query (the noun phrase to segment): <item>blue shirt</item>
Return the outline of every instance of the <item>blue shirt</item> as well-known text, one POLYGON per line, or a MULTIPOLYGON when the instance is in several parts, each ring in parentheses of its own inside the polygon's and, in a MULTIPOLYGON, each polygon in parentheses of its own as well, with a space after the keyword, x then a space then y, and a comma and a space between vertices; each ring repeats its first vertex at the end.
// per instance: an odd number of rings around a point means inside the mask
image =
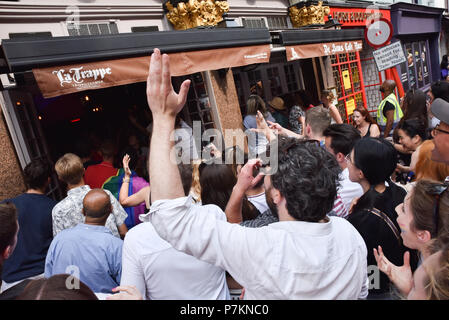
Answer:
POLYGON ((15 249, 10 257, 4 261, 2 277, 4 281, 10 283, 18 281, 44 273, 44 268, 47 251, 53 238, 52 225, 52 210, 57 202, 41 194, 24 193, 14 198, 5 200, 13 203, 16 207, 18 211, 18 218, 19 228, 17 244, 15 249))
POLYGON ((112 235, 111 231, 107 228, 103 226, 97 226, 81 223, 74 227, 63 230, 53 240, 48 251, 45 266, 45 278, 57 274, 69 273, 78 278, 88 286, 93 292, 112 293, 111 289, 119 285, 121 276, 122 256, 122 240, 112 235))

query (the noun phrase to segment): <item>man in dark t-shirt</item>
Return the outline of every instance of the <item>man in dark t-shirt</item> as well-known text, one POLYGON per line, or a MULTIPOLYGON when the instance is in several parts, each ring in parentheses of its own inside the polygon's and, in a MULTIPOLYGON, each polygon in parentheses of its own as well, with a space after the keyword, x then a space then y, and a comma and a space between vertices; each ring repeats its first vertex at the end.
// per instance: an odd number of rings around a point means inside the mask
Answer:
POLYGON ((25 279, 35 277, 44 273, 45 260, 48 249, 53 238, 52 225, 52 217, 51 212, 57 202, 45 196, 45 192, 50 180, 50 165, 45 161, 39 159, 33 161, 26 166, 24 170, 25 181, 28 188, 26 192, 14 198, 5 200, 4 202, 11 202, 16 206, 17 210, 19 229, 16 248, 10 257, 4 262, 2 276, 3 281, 2 290, 5 290, 15 284, 25 279))

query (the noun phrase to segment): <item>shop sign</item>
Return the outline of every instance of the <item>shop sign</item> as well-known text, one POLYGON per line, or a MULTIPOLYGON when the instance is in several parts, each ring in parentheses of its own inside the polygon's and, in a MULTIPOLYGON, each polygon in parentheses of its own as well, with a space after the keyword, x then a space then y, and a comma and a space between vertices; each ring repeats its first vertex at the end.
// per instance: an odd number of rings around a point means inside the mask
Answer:
POLYGON ((321 56, 326 56, 345 53, 353 52, 362 50, 363 44, 361 40, 355 41, 349 41, 339 42, 323 43, 311 44, 292 46, 286 46, 287 61, 290 61, 300 59, 316 57, 321 56))
POLYGON ((374 51, 373 50, 373 55, 379 72, 393 67, 406 61, 403 49, 400 40, 391 44, 374 51))
MULTIPOLYGON (((98 89, 146 81, 150 60, 150 56, 139 57, 90 62, 53 67, 33 69, 33 73, 43 96, 47 98, 84 90, 98 89)), ((169 53, 172 76, 180 76, 210 70, 243 66, 258 63, 268 63, 271 55, 270 44, 264 45, 215 49, 174 53, 169 53)))
POLYGON ((346 108, 347 114, 348 116, 353 114, 354 111, 356 106, 355 104, 355 100, 352 98, 347 100, 346 101, 346 108))
MULTIPOLYGON (((330 7, 330 15, 340 23, 341 23, 343 27, 348 27, 365 26, 368 21, 376 19, 383 18, 390 20, 390 11, 382 9, 356 8, 348 8, 330 7)), ((325 21, 329 20, 326 16, 325 21)))
POLYGON ((345 70, 341 72, 343 80, 344 85, 344 89, 346 90, 350 90, 352 86, 351 85, 351 81, 350 77, 349 70, 345 70))

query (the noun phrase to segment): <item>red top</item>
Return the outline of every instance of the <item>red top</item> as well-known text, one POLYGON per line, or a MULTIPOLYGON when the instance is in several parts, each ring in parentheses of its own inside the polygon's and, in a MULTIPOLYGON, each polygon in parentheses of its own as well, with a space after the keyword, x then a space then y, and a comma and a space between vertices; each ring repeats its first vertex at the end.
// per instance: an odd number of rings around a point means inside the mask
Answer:
POLYGON ((96 165, 92 165, 87 168, 85 172, 84 177, 85 184, 89 185, 92 189, 97 188, 101 188, 104 183, 109 177, 117 175, 118 169, 113 167, 111 163, 103 161, 102 163, 96 165))

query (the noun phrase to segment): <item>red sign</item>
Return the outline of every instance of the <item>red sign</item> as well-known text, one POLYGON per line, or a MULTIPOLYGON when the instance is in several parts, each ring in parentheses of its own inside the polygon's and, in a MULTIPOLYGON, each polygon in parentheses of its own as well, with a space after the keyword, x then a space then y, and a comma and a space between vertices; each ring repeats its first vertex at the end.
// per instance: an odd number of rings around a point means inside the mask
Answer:
MULTIPOLYGON (((378 10, 362 8, 350 8, 334 7, 330 7, 330 13, 334 19, 338 20, 338 22, 342 24, 342 27, 366 26, 367 22, 368 22, 376 18, 384 18, 390 21, 390 10, 380 9, 378 10)), ((329 20, 325 16, 325 21, 329 20)))

